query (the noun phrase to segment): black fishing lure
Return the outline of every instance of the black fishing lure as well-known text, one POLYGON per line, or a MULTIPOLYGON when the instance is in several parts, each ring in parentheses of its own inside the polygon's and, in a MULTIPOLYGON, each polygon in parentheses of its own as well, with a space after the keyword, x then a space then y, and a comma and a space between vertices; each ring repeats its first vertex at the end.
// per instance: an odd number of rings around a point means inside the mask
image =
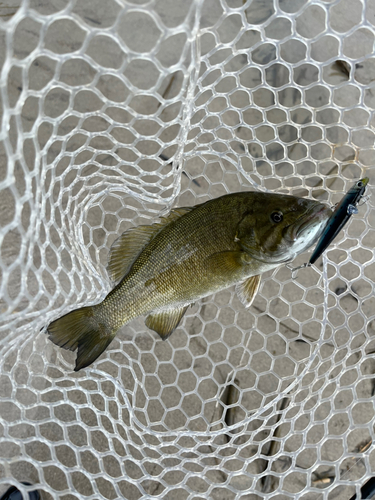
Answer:
POLYGON ((366 177, 356 182, 337 205, 332 215, 329 219, 325 228, 310 258, 309 262, 295 268, 291 268, 293 274, 299 269, 311 266, 318 259, 331 243, 349 220, 352 215, 358 213, 357 205, 365 193, 369 180, 370 179, 366 177))

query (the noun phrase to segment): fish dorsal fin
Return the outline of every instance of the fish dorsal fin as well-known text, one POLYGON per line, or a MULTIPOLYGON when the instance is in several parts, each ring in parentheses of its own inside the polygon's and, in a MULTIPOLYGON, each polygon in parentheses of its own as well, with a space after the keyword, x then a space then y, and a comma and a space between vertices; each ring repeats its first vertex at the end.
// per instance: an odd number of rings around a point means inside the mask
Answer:
POLYGON ((240 300, 245 307, 250 307, 259 288, 260 282, 260 275, 256 275, 246 279, 246 280, 236 285, 236 291, 240 300))
POLYGON ((162 225, 168 224, 173 221, 179 218, 192 210, 193 210, 194 207, 179 207, 181 208, 176 208, 171 210, 168 215, 164 217, 164 216, 160 217, 161 221, 159 224, 162 225))
POLYGON ((193 209, 189 208, 178 208, 173 210, 165 217, 161 217, 161 222, 150 225, 143 225, 132 228, 126 231, 118 238, 115 241, 111 247, 109 254, 107 270, 110 278, 113 282, 117 282, 125 276, 129 271, 134 262, 142 251, 153 238, 165 227, 170 223, 193 209))
POLYGON ((153 225, 148 225, 131 228, 125 232, 118 238, 115 241, 111 247, 109 255, 107 270, 110 278, 113 282, 117 282, 127 274, 137 257, 149 242, 160 230, 158 223, 153 225))
POLYGON ((166 340, 173 332, 177 327, 181 319, 187 310, 188 306, 178 308, 168 309, 150 314, 146 319, 145 323, 147 327, 153 330, 158 333, 163 340, 166 340))

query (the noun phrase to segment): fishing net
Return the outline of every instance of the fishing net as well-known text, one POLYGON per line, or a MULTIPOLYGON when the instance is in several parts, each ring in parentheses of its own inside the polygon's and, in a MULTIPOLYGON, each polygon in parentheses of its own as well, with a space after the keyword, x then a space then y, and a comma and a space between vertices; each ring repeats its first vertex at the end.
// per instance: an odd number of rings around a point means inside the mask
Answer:
MULTIPOLYGON (((231 287, 190 307, 177 331, 165 342, 145 327, 142 317, 122 328, 108 350, 88 369, 73 373, 75 354, 56 347, 48 339, 42 327, 71 309, 101 301, 111 288, 105 265, 111 244, 126 228, 151 223, 174 206, 190 206, 227 193, 253 189, 311 197, 334 205, 355 180, 368 174, 374 184, 374 110, 375 106, 374 1, 240 0, 105 0, 11 0, 0 5, 2 127, 1 131, 0 196, 1 353, 0 368, 0 494, 14 484, 24 493, 37 489, 44 498, 71 500, 83 498, 244 499, 349 499, 374 473, 374 388, 375 316, 374 277, 375 213, 372 195, 315 267, 300 271, 295 280, 285 266, 263 276, 260 291, 249 311, 244 308, 231 287)), ((307 254, 296 259, 295 266, 307 261, 307 254)))

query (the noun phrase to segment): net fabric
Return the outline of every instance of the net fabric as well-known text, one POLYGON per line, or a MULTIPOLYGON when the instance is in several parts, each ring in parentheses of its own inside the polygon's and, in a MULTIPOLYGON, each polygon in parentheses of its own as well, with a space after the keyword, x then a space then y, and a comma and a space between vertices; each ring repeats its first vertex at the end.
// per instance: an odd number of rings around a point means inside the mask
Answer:
MULTIPOLYGON (((50 344, 41 328, 70 309, 100 301, 111 288, 105 269, 109 246, 128 227, 151 222, 174 206, 190 206, 222 194, 254 188, 312 197, 334 204, 357 178, 367 175, 374 184, 373 83, 374 3, 361 1, 307 2, 302 0, 252 1, 142 2, 29 1, 4 6, 0 23, 2 46, 1 95, 3 108, 0 183, 1 260, 0 491, 15 483, 22 491, 38 488, 45 498, 175 498, 317 499, 348 498, 373 474, 373 395, 375 308, 373 288, 375 228, 373 196, 363 206, 324 257, 324 265, 301 271, 295 281, 286 267, 263 276, 260 291, 249 311, 244 309, 232 288, 191 307, 176 332, 164 343, 146 328, 142 317, 123 328, 104 355, 86 371, 72 374, 75 355, 50 344)), ((296 266, 307 259, 300 255, 296 266)))

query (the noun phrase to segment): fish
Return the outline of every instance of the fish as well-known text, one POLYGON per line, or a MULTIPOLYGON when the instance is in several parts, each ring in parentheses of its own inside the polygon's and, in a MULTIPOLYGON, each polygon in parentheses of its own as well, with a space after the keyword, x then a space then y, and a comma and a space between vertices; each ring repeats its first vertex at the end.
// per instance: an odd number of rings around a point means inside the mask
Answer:
POLYGON ((283 194, 256 192, 240 192, 225 195, 192 207, 177 208, 154 224, 137 226, 126 231, 115 241, 110 250, 107 271, 114 286, 101 303, 76 309, 51 322, 46 329, 51 341, 62 348, 78 352, 74 371, 80 370, 92 364, 109 345, 121 327, 136 317, 146 315, 145 323, 148 328, 158 333, 163 340, 167 339, 177 327, 188 307, 200 299, 234 285, 241 301, 246 307, 250 306, 259 288, 261 274, 289 262, 317 241, 332 212, 328 206, 316 201, 283 194))
POLYGON ((350 189, 335 208, 331 217, 328 221, 326 226, 312 254, 307 266, 314 264, 338 234, 353 214, 358 213, 357 205, 365 193, 369 180, 366 176, 365 178, 358 180, 350 189))

